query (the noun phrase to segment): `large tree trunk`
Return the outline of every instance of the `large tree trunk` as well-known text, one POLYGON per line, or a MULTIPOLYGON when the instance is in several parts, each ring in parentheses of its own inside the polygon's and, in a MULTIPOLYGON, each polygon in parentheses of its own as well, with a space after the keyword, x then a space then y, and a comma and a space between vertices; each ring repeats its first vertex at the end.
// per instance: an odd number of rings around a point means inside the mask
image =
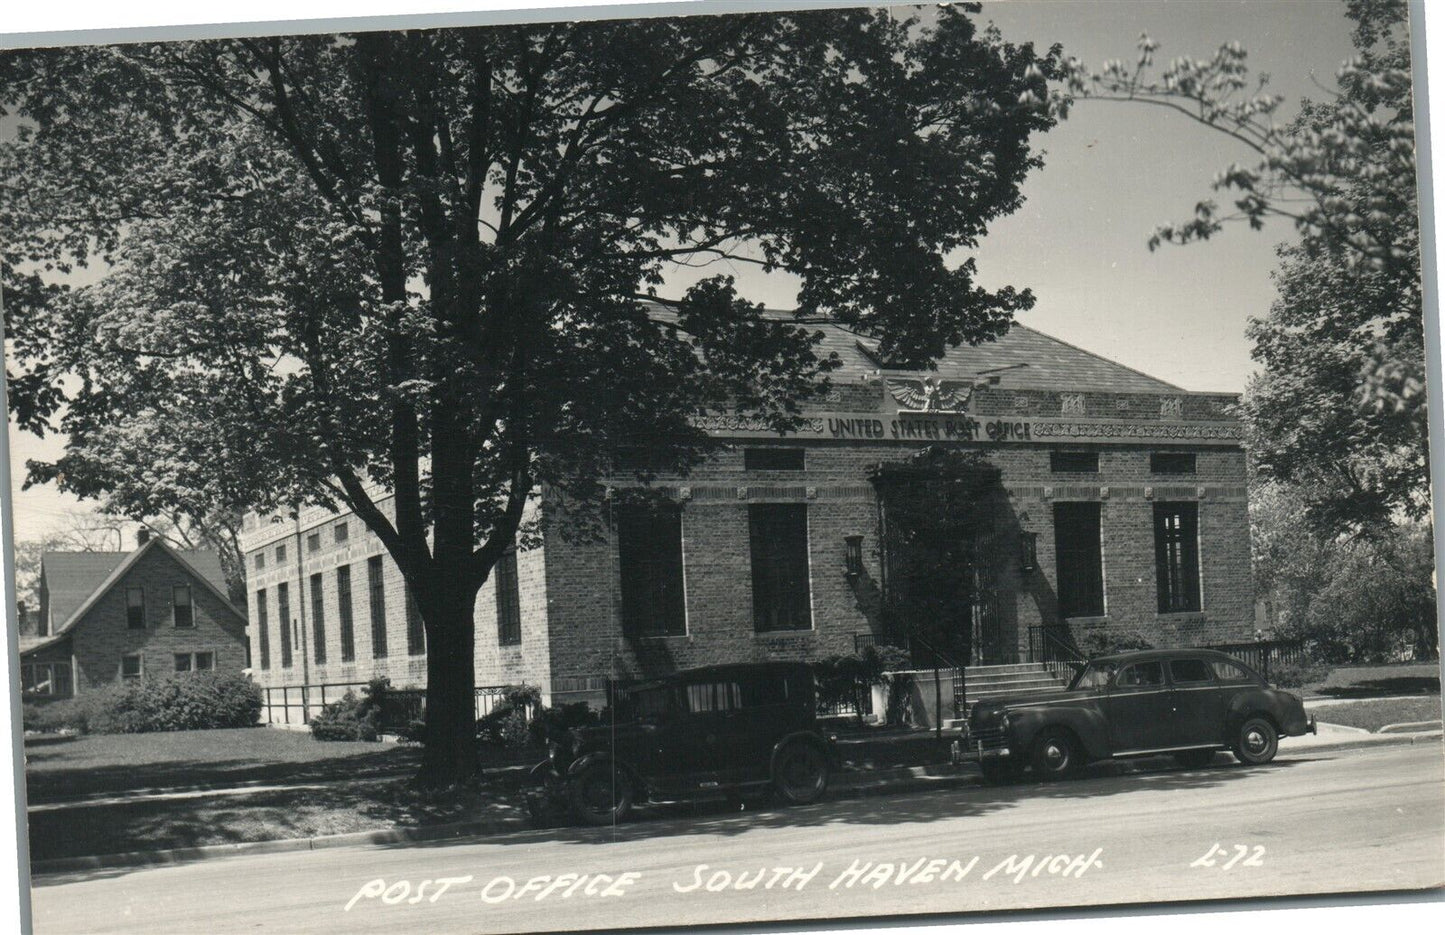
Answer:
POLYGON ((442 788, 467 781, 476 775, 478 766, 475 739, 474 607, 477 591, 454 579, 444 579, 431 595, 417 597, 427 637, 427 663, 428 671, 425 718, 426 733, 422 764, 414 783, 425 788, 442 788))

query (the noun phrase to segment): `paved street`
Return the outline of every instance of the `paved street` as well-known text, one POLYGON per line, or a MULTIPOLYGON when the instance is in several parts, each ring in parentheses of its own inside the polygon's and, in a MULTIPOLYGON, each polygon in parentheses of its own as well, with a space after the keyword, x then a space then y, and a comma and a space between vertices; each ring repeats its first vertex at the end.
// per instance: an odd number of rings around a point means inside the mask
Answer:
POLYGON ((1124 776, 1102 767, 1079 781, 989 789, 972 788, 834 801, 798 809, 670 811, 613 829, 565 829, 522 833, 473 843, 444 842, 230 857, 171 867, 101 870, 36 878, 32 895, 35 931, 44 935, 75 932, 503 932, 1035 907, 1437 886, 1445 880, 1445 764, 1440 744, 1290 754, 1287 743, 1278 762, 1248 770, 1222 755, 1206 770, 1157 769, 1124 776))

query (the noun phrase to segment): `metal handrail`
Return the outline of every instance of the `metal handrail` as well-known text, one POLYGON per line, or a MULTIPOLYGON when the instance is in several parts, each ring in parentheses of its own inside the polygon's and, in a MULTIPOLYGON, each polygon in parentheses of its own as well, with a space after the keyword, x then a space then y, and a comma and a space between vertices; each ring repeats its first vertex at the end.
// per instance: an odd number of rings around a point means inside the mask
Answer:
POLYGON ((1071 677, 1077 669, 1087 662, 1087 657, 1078 647, 1067 624, 1047 624, 1029 627, 1029 661, 1043 664, 1055 678, 1071 677))

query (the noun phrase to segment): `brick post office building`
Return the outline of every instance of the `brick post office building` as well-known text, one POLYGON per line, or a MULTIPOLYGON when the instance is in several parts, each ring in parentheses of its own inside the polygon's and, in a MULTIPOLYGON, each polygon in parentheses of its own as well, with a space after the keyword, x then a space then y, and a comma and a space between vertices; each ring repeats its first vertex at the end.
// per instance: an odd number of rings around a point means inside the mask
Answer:
MULTIPOLYGON (((532 683, 553 703, 602 699, 606 683, 708 663, 818 658, 849 653, 870 642, 908 643, 910 633, 959 666, 1034 662, 1060 647, 1134 640, 1156 646, 1201 645, 1247 639, 1254 631, 1245 458, 1232 395, 1190 392, 1018 325, 995 343, 954 349, 929 373, 892 370, 868 343, 826 325, 823 349, 843 360, 826 395, 807 404, 803 426, 782 437, 740 417, 711 417, 702 424, 727 447, 684 477, 656 477, 648 486, 662 502, 640 503, 631 494, 647 451, 623 455, 606 504, 605 541, 576 541, 550 534, 535 548, 507 555, 478 596, 475 658, 478 686, 532 683), (971 453, 973 500, 954 498, 936 530, 905 529, 929 520, 928 484, 946 484, 948 456, 971 453), (911 569, 922 541, 940 542, 931 554, 949 595, 926 595, 911 618, 896 593, 929 589, 911 569), (948 520, 978 539, 971 549, 950 553, 948 520)), ((263 686, 287 689, 286 717, 299 720, 300 685, 310 685, 308 711, 320 703, 316 688, 387 676, 397 686, 425 684, 424 635, 395 564, 356 517, 313 509, 281 522, 250 517, 245 530, 253 667, 263 686)))

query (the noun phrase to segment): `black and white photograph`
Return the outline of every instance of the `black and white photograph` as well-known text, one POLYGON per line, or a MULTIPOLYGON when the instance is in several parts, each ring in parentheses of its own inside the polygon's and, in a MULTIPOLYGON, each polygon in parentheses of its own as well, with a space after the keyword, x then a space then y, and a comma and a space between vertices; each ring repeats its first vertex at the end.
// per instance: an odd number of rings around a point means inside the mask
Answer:
POLYGON ((240 4, 166 25, 102 21, 21 31, 0 11, 0 276, 9 476, 3 492, 18 925, 38 935, 607 931, 1019 925, 1244 926, 1238 910, 1348 909, 1441 909, 1445 885, 1445 789, 1431 434, 1440 430, 1440 341, 1423 16, 1442 11, 1405 0, 1024 0, 919 4, 704 1, 367 11, 264 21, 240 4))

